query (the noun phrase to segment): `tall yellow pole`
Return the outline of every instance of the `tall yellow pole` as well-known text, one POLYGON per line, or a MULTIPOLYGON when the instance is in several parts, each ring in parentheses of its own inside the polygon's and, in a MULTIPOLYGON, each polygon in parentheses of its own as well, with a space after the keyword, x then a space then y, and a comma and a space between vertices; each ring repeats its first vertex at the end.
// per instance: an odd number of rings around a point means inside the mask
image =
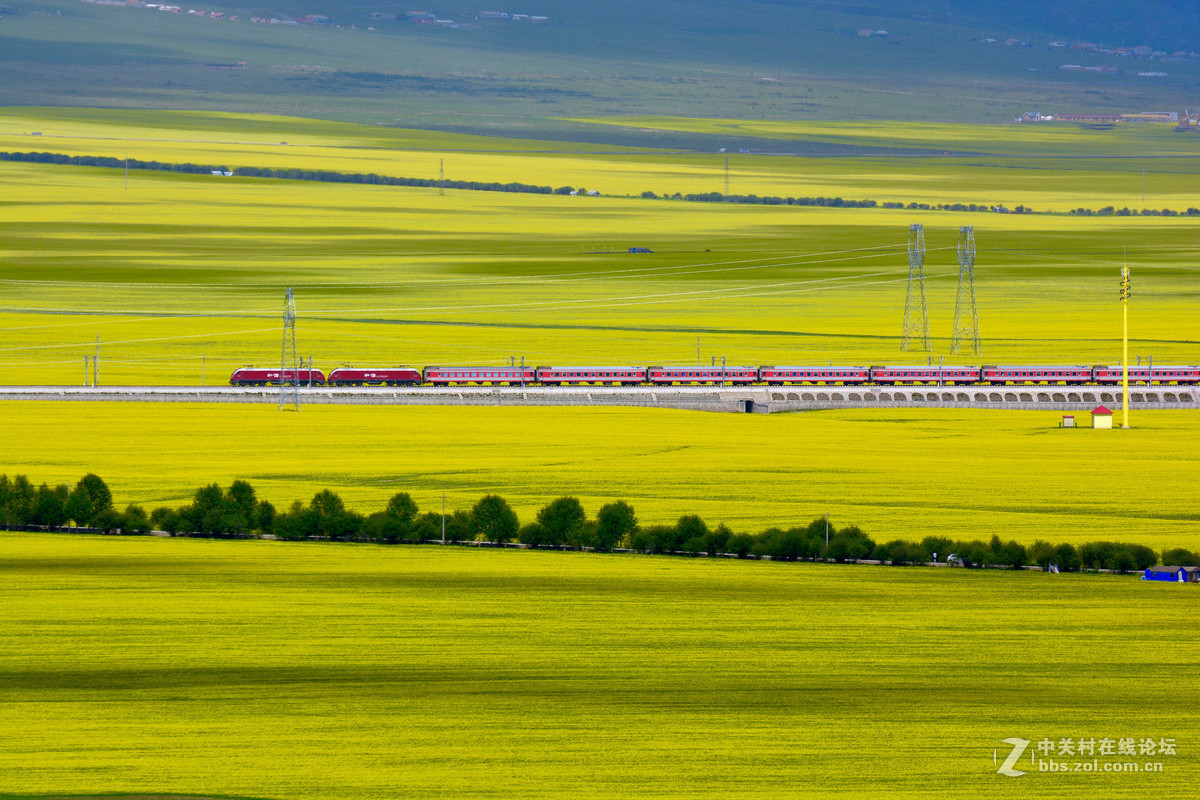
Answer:
POLYGON ((1123 349, 1122 372, 1123 406, 1123 429, 1129 429, 1129 408, 1130 402, 1128 380, 1128 305, 1130 290, 1129 269, 1123 266, 1122 271, 1121 295, 1123 310, 1123 349))

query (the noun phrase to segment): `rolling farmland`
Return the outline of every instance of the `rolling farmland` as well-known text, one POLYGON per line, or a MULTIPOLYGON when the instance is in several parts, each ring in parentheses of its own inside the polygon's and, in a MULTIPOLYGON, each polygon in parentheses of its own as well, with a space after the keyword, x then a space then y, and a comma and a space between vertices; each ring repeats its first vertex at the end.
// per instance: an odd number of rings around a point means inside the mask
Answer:
MULTIPOLYGON (((1194 217, 1033 215, 724 204, 640 198, 642 188, 715 189, 723 179, 724 156, 646 151, 562 153, 552 143, 503 140, 264 116, 10 108, 0 119, 0 147, 156 160, 436 176, 437 163, 469 159, 466 177, 602 188, 601 198, 135 172, 95 168, 0 162, 7 206, 0 266, 0 377, 7 383, 79 384, 98 347, 101 384, 222 384, 238 365, 278 363, 282 289, 296 286, 300 351, 318 366, 412 364, 685 364, 725 357, 729 364, 924 363, 924 354, 899 352, 910 221, 926 222, 928 293, 935 355, 949 363, 1118 363, 1120 355, 1116 277, 1123 255, 1135 274, 1132 353, 1164 363, 1195 363, 1200 350, 1194 217), (954 246, 960 224, 976 225, 976 272, 985 356, 948 353, 957 264, 954 246)), ((714 422, 698 414, 608 409, 310 409, 298 421, 279 417, 270 403, 251 409, 5 405, 5 416, 40 434, 37 446, 10 456, 6 470, 57 483, 97 470, 131 501, 150 506, 180 500, 202 483, 248 476, 278 505, 331 487, 363 511, 399 490, 413 491, 425 508, 444 490, 463 508, 487 491, 502 490, 526 516, 548 499, 569 491, 593 502, 624 496, 656 523, 690 512, 748 527, 808 520, 826 508, 885 539, 934 526, 958 538, 973 530, 1021 538, 1122 538, 1162 546, 1194 542, 1197 518, 1185 486, 1196 478, 1191 414, 1145 414, 1137 442, 1116 447, 1087 433, 1055 438, 1053 414, 953 412, 833 413, 791 420, 714 422), (616 420, 634 448, 596 451, 595 433, 616 420), (1115 496, 1118 485, 1154 487, 1134 503, 1115 496), (525 451, 529 469, 514 480, 512 453, 525 451), (745 492, 723 491, 735 464, 745 492), (253 465, 228 461, 231 446, 254 457, 253 465), (965 463, 977 478, 951 491, 965 463), (74 431, 98 430, 80 449, 74 431), (382 448, 369 441, 377 430, 390 431, 382 448)), ((1088 203, 1135 204, 1133 160, 1096 159, 1106 150, 1169 156, 1147 182, 1163 204, 1184 212, 1191 203, 1189 141, 1150 129, 1107 131, 912 125, 905 146, 929 149, 950 138, 986 167, 966 168, 961 159, 731 157, 730 183, 740 190, 940 201, 974 196, 1059 211, 1078 203, 1080 181, 1112 187, 1088 203), (1048 162, 1072 138, 1093 160, 1048 162), (1033 160, 1022 168, 1011 153, 1020 144, 1033 160)), ((880 144, 900 127, 746 124, 771 135, 859 136, 880 144)), ((646 120, 645 124, 702 126, 702 121, 646 120)))
POLYGON ((802 565, 505 551, 32 535, 0 534, 5 554, 0 671, 6 686, 0 791, 45 794, 142 793, 304 798, 693 797, 1065 797, 1087 793, 1122 799, 1185 789, 1196 775, 1194 590, 1118 577, 802 565), (1033 741, 1109 737, 1175 741, 1175 755, 1097 760, 1162 763, 1159 774, 1041 774, 1024 757, 1018 779, 997 775, 992 751, 1007 755, 1009 736, 1033 741), (1176 698, 1178 713, 1145 715, 1165 697, 1176 698))
POLYGON ((5 460, 8 472, 26 472, 34 482, 73 482, 87 469, 108 479, 119 504, 136 503, 147 508, 185 503, 199 485, 244 478, 280 509, 328 487, 364 514, 379 509, 396 492, 409 492, 423 510, 439 510, 443 491, 450 509, 468 509, 484 494, 499 493, 512 503, 523 523, 550 500, 563 495, 579 496, 591 515, 607 501, 630 501, 644 524, 671 523, 691 512, 744 531, 804 524, 828 511, 839 524, 858 524, 878 541, 934 535, 967 540, 995 535, 1029 544, 1038 539, 1077 544, 1102 539, 1142 543, 1158 550, 1171 547, 1200 548, 1200 516, 1192 489, 1200 478, 1200 422, 1195 411, 1137 412, 1135 432, 1058 429, 1055 412, 960 410, 882 409, 771 415, 716 415, 700 412, 618 408, 547 408, 306 406, 301 414, 281 414, 273 401, 261 405, 46 402, 5 402, 0 408, 12 428, 23 431, 24 446, 5 460))
MULTIPOLYGON (((595 154, 547 153, 542 142, 521 153, 511 139, 482 154, 488 140, 329 123, 227 115, 11 110, 0 119, 0 147, 219 165, 330 169, 436 179, 441 161, 448 177, 598 189, 601 197, 458 191, 134 171, 126 184, 121 170, 15 163, 0 163, 6 201, 0 282, 0 374, 10 383, 77 383, 83 358, 100 344, 102 379, 110 384, 189 384, 220 381, 239 365, 277 361, 282 289, 296 287, 301 351, 323 367, 351 364, 530 363, 688 363, 724 357, 732 364, 897 363, 907 270, 906 233, 913 220, 926 224, 928 291, 935 355, 966 364, 948 353, 957 266, 954 249, 959 225, 974 224, 979 251, 975 269, 987 363, 1111 363, 1120 358, 1115 277, 1124 258, 1135 274, 1134 353, 1163 363, 1196 361, 1200 330, 1190 309, 1200 288, 1191 217, 1030 215, 721 204, 642 199, 641 194, 722 190, 724 156, 639 152, 595 154), (654 252, 630 255, 635 244, 654 252)), ((973 166, 958 159, 810 159, 734 156, 730 168, 731 192, 928 203, 967 201, 1066 213, 1085 195, 1089 207, 1189 208, 1195 157, 1152 162, 1147 202, 1139 202, 1140 172, 1133 161, 1034 162, 1026 168, 1002 154, 973 166)), ((1079 131, 1085 150, 1130 149, 1129 133, 1079 131)), ((1150 133, 1143 146, 1148 157, 1164 146, 1150 133)), ((975 147, 995 141, 982 133, 975 147)))
MULTIPOLYGON (((0 533, 3 724, 0 729, 0 794, 146 793, 299 798, 486 797, 1140 797, 1195 785, 1195 586, 1150 586, 1132 578, 431 548, 0 533), (1177 738, 1161 774, 996 775, 1008 738, 1177 738)), ((257 115, 14 108, 0 110, 0 149, 222 166, 232 177, 91 167, 0 161, 0 383, 81 384, 87 371, 103 385, 222 385, 237 366, 279 364, 283 291, 295 287, 300 351, 318 367, 412 364, 749 364, 1116 364, 1120 358, 1119 266, 1134 270, 1131 355, 1163 364, 1200 360, 1195 183, 1199 140, 1155 130, 743 122, 717 120, 574 118, 573 126, 634 128, 837 149, 828 157, 703 153, 481 137, 257 115), (597 197, 281 180, 238 176, 246 166, 526 184, 600 191, 597 197), (958 226, 974 225, 983 356, 950 353, 958 226), (909 223, 924 223, 933 354, 900 352, 909 223), (690 202, 669 196, 726 191, 730 194, 1033 208, 1035 214, 690 202), (1108 207, 1156 210, 1156 215, 1069 214, 1108 207)), ((423 511, 467 508, 487 492, 505 496, 524 522, 554 497, 577 495, 590 515, 615 498, 630 502, 645 525, 693 513, 742 531, 803 524, 825 513, 882 541, 931 535, 1200 548, 1200 422, 1194 410, 1137 413, 1133 432, 1056 429, 1054 412, 909 409, 844 410, 762 416, 619 408, 310 407, 285 415, 269 395, 262 405, 0 402, 6 444, 0 471, 56 485, 95 471, 109 482, 117 504, 180 505, 201 485, 245 479, 278 508, 329 488, 364 513, 407 491, 423 511)))

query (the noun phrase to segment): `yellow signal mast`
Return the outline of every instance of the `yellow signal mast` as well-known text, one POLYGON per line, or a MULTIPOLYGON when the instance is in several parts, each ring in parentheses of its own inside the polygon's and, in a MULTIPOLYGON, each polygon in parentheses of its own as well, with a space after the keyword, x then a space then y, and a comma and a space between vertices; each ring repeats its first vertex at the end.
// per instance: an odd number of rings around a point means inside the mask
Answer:
POLYGON ((1130 402, 1128 380, 1128 305, 1130 294, 1130 281, 1129 270, 1127 266, 1122 266, 1121 297, 1123 309, 1123 358, 1122 362, 1123 418, 1122 429, 1129 429, 1129 408, 1130 402))

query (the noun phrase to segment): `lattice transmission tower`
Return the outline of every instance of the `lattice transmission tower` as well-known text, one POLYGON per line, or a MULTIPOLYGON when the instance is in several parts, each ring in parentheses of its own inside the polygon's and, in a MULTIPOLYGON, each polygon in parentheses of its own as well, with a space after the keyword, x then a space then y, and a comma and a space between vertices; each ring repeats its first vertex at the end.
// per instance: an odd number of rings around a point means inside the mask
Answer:
POLYGON ((923 225, 918 223, 910 226, 908 242, 909 274, 904 320, 902 350, 907 352, 914 341, 919 350, 932 351, 930 336, 924 279, 924 265, 925 249, 923 225))
POLYGON ((982 352, 973 271, 976 251, 973 230, 973 226, 961 226, 959 235, 958 246, 959 276, 953 326, 952 353, 957 354, 964 345, 970 346, 974 354, 979 356, 982 352))
POLYGON ((283 333, 280 380, 279 408, 299 411, 301 406, 300 397, 300 366, 295 331, 296 306, 292 287, 286 289, 283 317, 283 333))

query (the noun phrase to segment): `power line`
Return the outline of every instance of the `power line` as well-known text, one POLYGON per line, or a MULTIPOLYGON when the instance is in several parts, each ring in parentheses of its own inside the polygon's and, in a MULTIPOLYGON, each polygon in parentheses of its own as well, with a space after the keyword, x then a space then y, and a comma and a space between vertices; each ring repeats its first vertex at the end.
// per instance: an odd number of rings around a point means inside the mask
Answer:
MULTIPOLYGON (((526 281, 538 283, 570 282, 576 279, 597 276, 608 278, 694 269, 705 271, 730 271, 726 270, 704 270, 700 268, 745 264, 741 269, 757 269, 775 266, 801 266, 851 259, 825 259, 820 257, 895 250, 901 245, 888 244, 863 248, 853 248, 804 254, 793 254, 761 258, 607 270, 593 270, 553 275, 519 275, 500 278, 464 278, 449 280, 444 278, 414 279, 397 282, 368 282, 302 283, 293 285, 312 290, 329 289, 406 287, 417 285, 433 286, 509 284, 526 281), (795 259, 817 259, 801 261, 795 259)), ((279 285, 263 284, 248 285, 242 284, 138 282, 77 281, 22 279, 0 279, 0 283, 91 288, 109 286, 126 289, 132 287, 159 289, 197 288, 201 289, 226 288, 258 293, 265 288, 286 288, 279 285)))
POLYGON ((793 281, 756 285, 653 294, 641 294, 567 300, 541 300, 516 303, 510 302, 452 306, 442 306, 415 308, 411 306, 367 309, 333 309, 307 312, 316 315, 337 315, 343 317, 350 315, 391 313, 403 312, 409 314, 479 311, 516 308, 537 309, 552 304, 572 304, 562 307, 608 307, 582 305, 597 303, 607 304, 612 301, 670 297, 697 296, 703 295, 710 299, 737 298, 738 294, 727 294, 733 292, 750 292, 761 293, 760 290, 789 286, 808 286, 813 284, 830 283, 897 274, 897 270, 880 272, 793 281))
MULTIPOLYGON (((176 336, 172 337, 162 337, 122 340, 113 340, 105 343, 109 346, 127 344, 136 344, 165 341, 175 341, 187 339, 208 338, 227 336, 234 336, 275 331, 277 328, 266 328, 249 330, 218 333, 208 333, 176 336)), ((44 345, 35 345, 0 348, 0 352, 9 352, 80 347, 91 343, 73 343, 44 345)))

